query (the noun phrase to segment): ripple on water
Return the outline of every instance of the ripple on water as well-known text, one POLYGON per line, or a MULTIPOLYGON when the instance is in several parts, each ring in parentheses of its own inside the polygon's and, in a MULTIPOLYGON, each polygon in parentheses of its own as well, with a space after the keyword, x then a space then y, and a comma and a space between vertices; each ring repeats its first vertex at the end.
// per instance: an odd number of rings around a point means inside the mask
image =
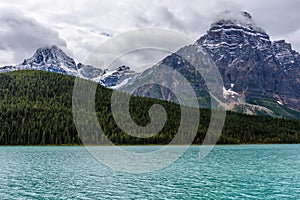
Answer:
MULTIPOLYGON (((153 173, 141 174, 133 174, 114 172, 107 167, 98 163, 83 147, 0 147, 0 199, 196 199, 200 198, 221 199, 300 199, 300 145, 247 145, 243 146, 216 146, 209 155, 203 159, 199 161, 199 147, 195 146, 190 147, 184 155, 169 167, 153 173)), ((135 151, 144 152, 151 151, 157 147, 132 147, 135 151)))

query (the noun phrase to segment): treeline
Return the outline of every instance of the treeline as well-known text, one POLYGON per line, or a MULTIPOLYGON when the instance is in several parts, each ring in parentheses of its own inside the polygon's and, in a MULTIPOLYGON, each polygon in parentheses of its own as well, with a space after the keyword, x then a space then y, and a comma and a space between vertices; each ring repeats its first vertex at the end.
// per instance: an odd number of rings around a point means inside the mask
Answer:
MULTIPOLYGON (((72 113, 72 96, 75 77, 48 72, 36 71, 15 71, 17 72, 4 73, 0 74, 0 145, 77 145, 82 143, 75 126, 72 113)), ((139 97, 132 97, 130 101, 130 113, 132 118, 138 125, 145 126, 151 122, 148 112, 150 107, 154 104, 159 104, 165 107, 167 114, 167 122, 161 131, 157 134, 148 138, 133 137, 123 132, 116 124, 113 118, 110 107, 112 90, 107 89, 99 85, 96 92, 95 99, 95 104, 99 123, 107 137, 115 144, 126 144, 130 145, 139 144, 166 144, 170 142, 176 134, 180 124, 180 107, 176 104, 164 101, 139 97)), ((218 141, 219 144, 273 143, 300 143, 300 121, 288 119, 274 118, 259 116, 252 116, 230 112, 227 112, 226 122, 221 136, 218 141)), ((210 119, 210 110, 206 109, 200 109, 200 122, 196 137, 194 139, 194 144, 202 144, 210 119)), ((81 130, 81 137, 86 142, 92 144, 96 144, 103 141, 103 136, 99 137, 98 133, 86 130, 81 130)), ((85 119, 80 123, 89 124, 89 119, 85 119)))

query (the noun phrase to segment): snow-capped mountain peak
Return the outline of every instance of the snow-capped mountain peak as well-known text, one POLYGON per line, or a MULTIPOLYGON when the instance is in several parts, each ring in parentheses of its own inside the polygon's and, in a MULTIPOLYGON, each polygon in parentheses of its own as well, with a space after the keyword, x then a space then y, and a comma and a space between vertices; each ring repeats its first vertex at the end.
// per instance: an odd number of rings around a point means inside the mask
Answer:
POLYGON ((77 74, 77 70, 76 63, 73 58, 72 58, 68 56, 60 49, 56 46, 54 45, 52 46, 48 46, 37 49, 33 56, 30 58, 24 60, 21 64, 14 66, 5 66, 0 68, 0 72, 5 72, 19 70, 41 70, 54 72, 66 74, 71 75, 75 75, 77 74))
POLYGON ((37 66, 42 65, 53 65, 57 66, 62 65, 66 66, 74 70, 76 70, 76 64, 73 58, 72 58, 68 56, 60 49, 57 46, 53 45, 54 46, 50 46, 39 48, 31 58, 27 59, 26 58, 22 64, 24 65, 28 64, 37 66))
POLYGON ((231 53, 238 49, 248 45, 255 47, 259 49, 265 49, 270 47, 271 43, 269 35, 261 28, 255 25, 254 21, 249 13, 241 11, 240 12, 230 11, 224 11, 217 19, 211 26, 207 33, 196 42, 196 45, 198 45, 212 49, 218 49, 223 47, 227 47, 231 49, 231 53))

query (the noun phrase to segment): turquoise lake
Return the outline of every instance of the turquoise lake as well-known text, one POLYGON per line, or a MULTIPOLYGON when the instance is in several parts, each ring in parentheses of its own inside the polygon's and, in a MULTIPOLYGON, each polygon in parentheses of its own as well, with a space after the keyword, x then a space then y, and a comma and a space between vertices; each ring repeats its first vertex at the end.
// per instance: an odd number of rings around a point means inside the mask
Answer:
MULTIPOLYGON (((168 167, 155 172, 143 174, 134 174, 113 171, 108 167, 100 163, 83 147, 0 147, 0 199, 131 199, 300 199, 300 145, 243 145, 239 146, 217 146, 203 159, 199 160, 199 146, 192 146, 181 157, 168 167)), ((125 148, 135 151, 156 150, 157 146, 134 146, 125 148)), ((94 147, 100 149, 109 147, 94 147)))

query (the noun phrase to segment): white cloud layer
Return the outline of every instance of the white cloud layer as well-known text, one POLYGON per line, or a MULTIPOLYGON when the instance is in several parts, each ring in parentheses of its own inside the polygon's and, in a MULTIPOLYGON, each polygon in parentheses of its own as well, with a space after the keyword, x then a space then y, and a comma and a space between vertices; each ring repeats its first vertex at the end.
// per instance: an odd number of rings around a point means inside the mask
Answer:
POLYGON ((14 7, 2 7, 0 10, 0 28, 1 26, 0 35, 0 48, 1 52, 0 59, 0 64, 9 64, 19 63, 25 58, 32 55, 33 52, 38 48, 42 46, 54 44, 62 47, 66 47, 66 42, 60 38, 57 32, 43 25, 32 18, 27 17, 23 14, 21 10, 14 7))
POLYGON ((3 0, 0 5, 5 7, 0 10, 0 64, 16 64, 22 59, 31 55, 35 49, 42 45, 51 43, 56 44, 61 47, 68 47, 69 52, 73 52, 73 56, 80 61, 84 60, 88 53, 104 41, 110 37, 120 33, 142 27, 156 27, 170 29, 183 33, 196 40, 207 31, 210 25, 219 13, 228 9, 243 10, 249 12, 252 16, 256 24, 264 29, 270 35, 272 39, 287 39, 295 49, 300 50, 300 42, 298 33, 300 29, 300 1, 296 0, 254 0, 250 1, 230 0, 212 0, 208 1, 200 0, 163 0, 117 0, 113 1, 109 0, 91 0, 87 1, 83 0, 47 0, 43 1, 31 0, 18 1, 16 0, 3 0), (18 9, 14 8, 17 5, 18 9))

